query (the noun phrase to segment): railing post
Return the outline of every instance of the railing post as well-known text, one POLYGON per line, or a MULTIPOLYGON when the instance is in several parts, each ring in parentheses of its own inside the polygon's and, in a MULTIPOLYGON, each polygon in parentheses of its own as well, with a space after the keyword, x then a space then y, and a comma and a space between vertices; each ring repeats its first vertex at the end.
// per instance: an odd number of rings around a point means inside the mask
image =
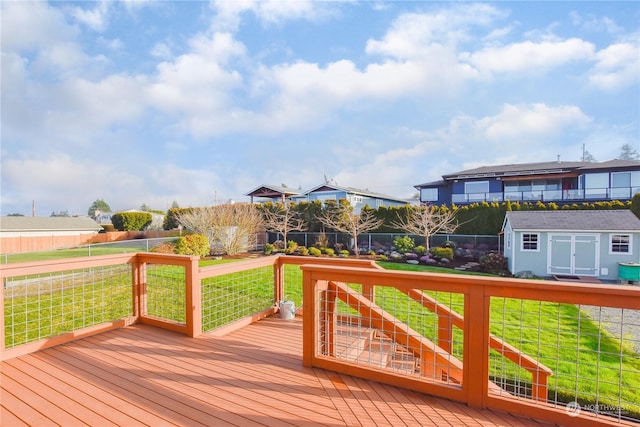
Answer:
POLYGON ((284 278, 284 274, 285 264, 282 260, 282 256, 278 255, 277 261, 274 265, 274 302, 276 305, 285 300, 284 285, 285 287, 284 278))
POLYGON ((464 336, 463 359, 463 387, 466 391, 467 404, 475 409, 484 407, 488 391, 489 376, 488 372, 489 360, 489 306, 490 298, 484 294, 484 288, 480 285, 471 287, 469 294, 465 295, 464 308, 464 336))
POLYGON ((133 314, 136 322, 146 313, 146 272, 145 263, 141 261, 138 255, 133 258, 132 267, 132 283, 133 285, 132 294, 133 314))
POLYGON ((316 284, 311 277, 311 273, 303 269, 303 327, 303 366, 308 367, 312 367, 313 363, 315 343, 316 338, 315 336, 317 320, 316 305, 316 284))
POLYGON ((201 281, 199 273, 198 257, 191 257, 190 263, 185 266, 185 283, 186 323, 187 334, 191 337, 195 337, 202 334, 202 298, 201 281))

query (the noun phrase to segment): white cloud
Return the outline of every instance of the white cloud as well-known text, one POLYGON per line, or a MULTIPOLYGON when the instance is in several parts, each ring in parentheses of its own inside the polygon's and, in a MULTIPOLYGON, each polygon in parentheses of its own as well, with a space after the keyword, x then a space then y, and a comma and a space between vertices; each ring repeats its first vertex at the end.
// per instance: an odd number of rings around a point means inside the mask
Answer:
POLYGON ((215 0, 211 4, 216 13, 212 28, 216 31, 225 31, 236 32, 240 26, 242 14, 250 12, 265 26, 280 25, 287 21, 302 20, 313 22, 335 16, 338 3, 307 0, 286 1, 272 0, 238 0, 234 1, 220 0, 215 0))
POLYGON ((0 3, 0 10, 2 14, 2 51, 34 51, 47 48, 54 44, 67 43, 75 39, 78 33, 77 29, 68 25, 62 12, 58 9, 43 2, 4 2, 0 3))
POLYGON ((596 57, 596 63, 589 75, 589 81, 595 86, 608 91, 614 91, 640 82, 640 51, 638 47, 628 43, 618 43, 607 47, 597 52, 596 57))
POLYGON ((483 118, 477 121, 476 125, 488 140, 501 141, 510 141, 510 144, 517 144, 521 141, 530 141, 530 136, 534 135, 539 138, 546 136, 553 135, 572 127, 581 127, 586 125, 592 120, 581 111, 579 107, 573 106, 563 106, 551 107, 543 104, 521 105, 506 104, 498 115, 483 118))
POLYGON ((469 62, 483 73, 508 72, 539 72, 575 61, 591 60, 594 53, 594 44, 576 38, 572 38, 564 41, 552 41, 536 42, 528 41, 497 47, 489 47, 473 53, 466 52, 461 54, 461 59, 469 62))
POLYGON ((93 3, 88 3, 96 6, 92 9, 87 9, 79 7, 75 7, 71 8, 71 15, 79 22, 87 26, 97 32, 103 32, 107 27, 109 23, 108 16, 110 3, 103 0, 93 3))
POLYGON ((614 20, 606 16, 583 15, 576 11, 571 11, 570 16, 573 24, 583 29, 588 31, 605 32, 614 34, 619 33, 623 30, 614 20))
POLYGON ((458 43, 472 38, 471 29, 475 27, 485 27, 495 19, 505 15, 501 11, 491 6, 475 3, 466 3, 465 5, 440 10, 433 13, 407 13, 398 17, 381 40, 370 39, 367 43, 365 51, 369 54, 378 54, 387 57, 402 59, 410 59, 429 55, 434 47, 443 46, 453 49, 458 43))

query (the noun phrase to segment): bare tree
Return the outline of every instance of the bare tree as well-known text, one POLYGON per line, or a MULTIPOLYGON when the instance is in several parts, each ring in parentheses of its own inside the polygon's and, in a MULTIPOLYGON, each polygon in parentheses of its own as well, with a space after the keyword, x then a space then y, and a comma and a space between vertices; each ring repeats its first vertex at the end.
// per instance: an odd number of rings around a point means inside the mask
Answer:
POLYGON ((424 237, 425 241, 424 245, 428 253, 429 247, 429 240, 431 236, 437 233, 453 233, 458 226, 455 216, 455 212, 451 210, 428 205, 412 208, 407 210, 406 218, 398 217, 398 219, 392 223, 393 226, 403 230, 409 234, 416 234, 424 237))
POLYGON ((177 222, 190 231, 207 236, 212 245, 220 247, 223 253, 233 255, 247 251, 255 246, 256 236, 262 224, 262 216, 254 205, 245 204, 229 204, 188 210, 178 215, 177 222))
POLYGON ((339 203, 324 210, 320 215, 318 219, 327 227, 337 231, 349 234, 353 242, 353 252, 359 257, 358 238, 359 235, 376 229, 382 225, 384 221, 379 219, 375 218, 375 211, 362 209, 359 214, 354 213, 353 208, 347 204, 339 203))
POLYGON ((282 235, 285 246, 287 243, 287 236, 289 232, 298 231, 307 231, 307 226, 304 220, 301 216, 299 212, 294 209, 294 205, 291 203, 284 204, 280 203, 273 204, 268 202, 259 207, 263 215, 263 221, 265 228, 269 231, 278 233, 282 235))

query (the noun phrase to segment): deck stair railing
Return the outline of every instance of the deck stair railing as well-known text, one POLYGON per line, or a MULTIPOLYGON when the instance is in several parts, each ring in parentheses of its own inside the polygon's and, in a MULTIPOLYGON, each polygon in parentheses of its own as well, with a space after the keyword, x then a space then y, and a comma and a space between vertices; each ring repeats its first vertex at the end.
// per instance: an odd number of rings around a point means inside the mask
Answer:
MULTIPOLYGON (((322 322, 320 335, 326 339, 323 345, 328 355, 341 359, 363 363, 376 368, 388 369, 407 375, 419 375, 434 380, 457 384, 461 384, 463 377, 463 366, 461 361, 451 354, 451 340, 440 340, 447 348, 434 343, 411 328, 364 296, 355 293, 344 283, 329 281, 325 295, 322 299, 326 302, 324 311, 330 318, 335 308, 334 302, 336 298, 342 301, 358 312, 361 316, 356 318, 340 316, 338 322, 322 322)), ((550 369, 494 336, 491 346, 521 367, 528 367, 534 375, 540 372, 539 377, 544 378, 544 384, 539 385, 535 399, 546 395, 547 384, 546 378, 553 373, 550 369)), ((463 317, 418 290, 411 290, 406 293, 420 302, 419 295, 425 298, 424 306, 438 312, 439 331, 446 337, 451 337, 452 325, 464 330, 463 317), (445 319, 453 315, 460 320, 446 323, 448 331, 441 327, 445 319)), ((494 391, 501 388, 491 381, 488 386, 494 391)))
MULTIPOLYGON (((452 359, 453 326, 464 332, 464 317, 419 289, 412 289, 406 290, 401 287, 395 287, 398 291, 403 293, 437 316, 438 320, 436 348, 445 354, 447 370, 455 369, 458 374, 447 371, 441 373, 441 378, 447 378, 452 382, 457 383, 461 382, 461 362, 457 359, 452 359)), ((546 401, 548 392, 548 378, 553 375, 553 370, 493 334, 489 334, 489 347, 531 374, 531 399, 542 401, 546 401)), ((363 295, 362 299, 354 296, 353 291, 341 283, 330 282, 330 286, 336 288, 337 296, 363 315, 360 322, 369 320, 369 313, 375 312, 375 287, 364 285, 362 291, 363 295), (369 307, 364 313, 361 308, 369 307)), ((401 337, 412 335, 419 335, 414 331, 407 335, 407 331, 402 330, 403 334, 393 334, 401 337)), ((386 324, 395 325, 399 323, 398 319, 394 319, 386 324)), ((375 264, 371 264, 371 268, 382 269, 375 264)), ((495 384, 490 383, 489 387, 495 390, 495 384)), ((384 327, 378 327, 378 329, 385 331, 384 327)), ((431 347, 434 343, 428 340, 431 347)), ((418 363, 422 362, 418 357, 418 363)))
MULTIPOLYGON (((535 359, 522 352, 513 346, 492 334, 489 334, 489 340, 490 348, 498 352, 504 357, 529 372, 532 376, 531 384, 532 386, 532 394, 531 398, 535 400, 546 401, 548 392, 548 377, 553 375, 553 371, 535 359)), ((464 320, 463 316, 443 304, 439 303, 433 298, 421 290, 415 289, 405 291, 400 288, 396 288, 400 291, 404 293, 412 299, 419 302, 427 309, 434 313, 438 316, 438 346, 449 353, 452 351, 451 344, 453 340, 453 325, 462 331, 464 330, 464 320)))
MULTIPOLYGON (((379 345, 384 351, 385 357, 375 357, 374 360, 389 360, 393 344, 397 344, 408 350, 419 362, 421 376, 437 380, 448 378, 457 383, 462 382, 462 363, 456 358, 365 297, 354 292, 344 283, 329 281, 323 298, 326 302, 324 312, 328 316, 332 316, 335 311, 335 300, 339 299, 361 314, 362 318, 367 320, 371 327, 381 332, 387 340, 384 345, 379 345)), ((320 335, 324 337, 328 356, 336 356, 336 336, 337 322, 322 322, 320 335)), ((362 349, 379 355, 379 352, 371 352, 371 346, 365 347, 361 345, 362 349)), ((377 362, 378 366, 387 367, 388 363, 382 364, 377 362)), ((384 342, 386 340, 382 339, 378 341, 384 342)), ((366 357, 362 359, 372 359, 366 357)), ((373 337, 373 331, 370 336, 373 337)))

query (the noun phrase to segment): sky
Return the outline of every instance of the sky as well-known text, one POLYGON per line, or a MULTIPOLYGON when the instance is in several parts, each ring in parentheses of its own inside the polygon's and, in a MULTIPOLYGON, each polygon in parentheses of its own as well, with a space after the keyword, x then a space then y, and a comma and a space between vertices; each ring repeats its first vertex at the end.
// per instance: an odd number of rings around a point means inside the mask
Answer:
POLYGON ((147 207, 165 211, 175 202, 182 208, 251 200, 246 194, 264 184, 307 190, 330 180, 337 184, 409 199, 417 193, 415 185, 440 179, 441 175, 485 165, 581 160, 585 152, 600 162, 617 158, 626 143, 640 152, 640 1, 405 2, 305 1, 5 1, 1 1, 0 213, 45 216, 61 212, 85 216, 94 201, 101 198, 115 211, 147 207))

